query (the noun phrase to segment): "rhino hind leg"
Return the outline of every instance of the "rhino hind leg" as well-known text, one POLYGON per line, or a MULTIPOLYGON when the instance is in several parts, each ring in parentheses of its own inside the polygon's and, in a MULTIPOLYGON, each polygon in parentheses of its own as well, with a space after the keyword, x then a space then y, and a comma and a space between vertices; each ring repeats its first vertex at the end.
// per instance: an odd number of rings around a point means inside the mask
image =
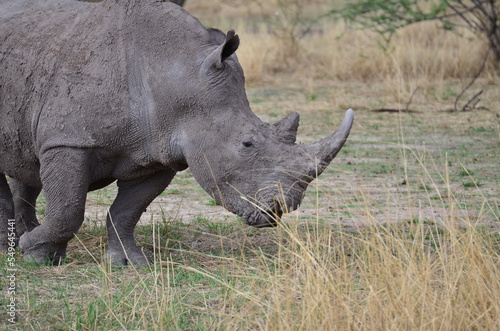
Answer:
POLYGON ((136 246, 134 235, 134 229, 142 214, 147 207, 168 185, 177 172, 173 170, 166 170, 154 174, 146 178, 128 181, 118 181, 118 194, 110 209, 107 219, 108 243, 108 247, 102 260, 107 261, 113 265, 128 265, 141 266, 150 264, 150 258, 146 252, 136 246))
POLYGON ((0 174, 0 251, 7 251, 9 247, 9 236, 10 232, 9 227, 9 220, 14 220, 14 207, 12 195, 8 184, 4 174, 0 174))
POLYGON ((41 188, 28 186, 16 180, 12 179, 9 183, 12 192, 15 212, 16 226, 16 235, 19 237, 26 232, 32 231, 36 227, 40 225, 36 216, 36 200, 41 191, 41 188))
POLYGON ((19 246, 24 255, 24 260, 38 264, 53 264, 58 265, 64 260, 68 241, 73 238, 83 222, 86 197, 90 174, 87 151, 78 148, 52 148, 40 156, 40 174, 46 198, 46 213, 44 222, 29 232, 25 232, 19 239, 19 246))

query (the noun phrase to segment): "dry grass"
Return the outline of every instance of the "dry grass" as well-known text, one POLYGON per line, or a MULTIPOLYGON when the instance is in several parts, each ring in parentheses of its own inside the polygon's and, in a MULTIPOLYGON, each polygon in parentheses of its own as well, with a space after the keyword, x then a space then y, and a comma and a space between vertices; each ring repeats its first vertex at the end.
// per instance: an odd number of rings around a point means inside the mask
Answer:
POLYGON ((242 275, 254 290, 249 293, 235 291, 228 301, 227 315, 220 323, 225 329, 248 328, 271 330, 321 330, 343 329, 398 330, 420 329, 434 330, 499 329, 500 305, 497 298, 500 293, 499 268, 499 257, 493 243, 485 239, 473 226, 463 230, 450 226, 443 228, 416 222, 405 226, 384 227, 379 224, 355 233, 322 229, 310 233, 299 227, 285 230, 287 239, 280 249, 279 254, 270 268, 257 268, 259 275, 250 279, 244 276, 249 271, 241 270, 242 275), (237 304, 243 296, 246 302, 242 307, 237 304))
MULTIPOLYGON (((387 78, 400 76, 410 79, 418 78, 432 81, 453 78, 473 76, 481 64, 486 50, 485 43, 475 38, 465 31, 463 37, 451 32, 443 31, 435 23, 427 23, 409 27, 401 31, 393 40, 388 49, 384 51, 375 33, 367 31, 353 30, 341 23, 324 26, 313 34, 300 40, 301 49, 297 55, 297 65, 291 69, 294 73, 314 78, 325 79, 382 81, 387 78)), ((259 67, 261 75, 254 76, 254 81, 268 78, 265 73, 272 74, 281 67, 276 63, 280 50, 276 48, 277 42, 273 34, 263 31, 255 33, 239 29, 242 41, 241 48, 237 53, 246 72, 259 67)))
MULTIPOLYGON (((276 41, 276 36, 262 31, 255 33, 239 30, 242 40, 241 48, 237 53, 246 73, 247 83, 254 84, 276 82, 276 72, 285 72, 292 76, 292 81, 310 82, 315 81, 361 81, 383 87, 382 93, 405 103, 416 89, 420 88, 418 96, 428 97, 433 94, 441 95, 448 89, 446 84, 450 79, 457 80, 464 87, 481 67, 486 49, 486 43, 471 36, 468 31, 463 31, 465 38, 451 32, 444 32, 433 22, 407 28, 395 37, 389 49, 382 50, 375 33, 350 29, 340 24, 322 27, 322 31, 300 40, 298 53, 286 63, 282 59, 282 48, 277 48, 281 43, 276 41)), ((494 84, 497 76, 490 62, 482 76, 484 84, 494 84)))
MULTIPOLYGON (((202 22, 227 29, 235 27, 242 40, 238 56, 243 67, 249 84, 276 83, 277 73, 288 75, 292 81, 361 81, 384 86, 384 93, 407 100, 418 86, 426 97, 430 94, 442 94, 446 89, 446 82, 451 79, 459 80, 464 87, 481 67, 487 48, 486 41, 466 30, 446 31, 440 28, 437 22, 428 22, 413 25, 399 31, 388 46, 374 32, 363 30, 355 30, 342 23, 326 18, 316 21, 319 16, 327 12, 332 7, 328 1, 315 1, 306 3, 295 0, 276 0, 264 3, 260 2, 218 1, 207 3, 192 0, 187 4, 187 9, 201 18, 202 22)), ((486 84, 494 84, 497 76, 491 58, 482 76, 486 84)))

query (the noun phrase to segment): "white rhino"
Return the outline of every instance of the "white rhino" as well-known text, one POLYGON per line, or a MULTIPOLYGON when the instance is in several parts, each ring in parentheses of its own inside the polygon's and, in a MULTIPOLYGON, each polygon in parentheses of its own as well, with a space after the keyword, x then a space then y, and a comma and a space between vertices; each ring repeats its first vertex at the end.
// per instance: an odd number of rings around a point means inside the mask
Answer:
POLYGON ((225 34, 218 30, 205 28, 197 19, 175 4, 151 0, 109 0, 93 3, 70 0, 0 0, 0 224, 1 246, 5 249, 9 243, 7 220, 16 218, 20 247, 26 258, 39 263, 59 263, 66 253, 67 244, 83 223, 87 191, 99 189, 117 180, 118 194, 110 209, 107 223, 109 242, 105 257, 115 264, 148 264, 148 257, 135 244, 134 229, 143 211, 168 185, 177 172, 189 167, 196 180, 219 204, 243 218, 247 224, 258 227, 274 226, 282 213, 297 208, 309 183, 324 170, 344 144, 352 126, 353 112, 348 110, 342 124, 331 136, 312 144, 294 144, 300 117, 294 112, 272 126, 263 122, 251 111, 245 92, 244 74, 235 54, 241 40, 232 30, 225 34), (34 207, 38 195, 43 188, 46 196, 46 219, 40 226, 36 219, 34 207))

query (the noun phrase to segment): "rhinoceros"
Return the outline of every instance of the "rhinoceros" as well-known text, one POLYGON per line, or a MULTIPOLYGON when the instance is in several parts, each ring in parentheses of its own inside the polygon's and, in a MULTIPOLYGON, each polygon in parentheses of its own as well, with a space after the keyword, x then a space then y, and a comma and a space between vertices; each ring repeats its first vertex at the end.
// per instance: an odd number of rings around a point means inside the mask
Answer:
POLYGON ((145 265, 151 260, 135 243, 134 228, 144 210, 169 184, 177 172, 189 168, 196 181, 219 204, 241 217, 247 224, 257 227, 275 226, 282 214, 298 208, 309 183, 323 171, 341 149, 349 134, 353 121, 353 111, 348 110, 339 128, 330 136, 312 144, 295 144, 300 115, 295 111, 273 125, 262 122, 251 110, 245 92, 244 74, 235 54, 241 40, 233 30, 224 33, 216 29, 207 29, 195 18, 175 4, 151 0, 109 0, 93 3, 71 0, 0 0, 0 219, 3 250, 13 241, 7 225, 15 218, 20 249, 26 259, 37 263, 60 263, 65 256, 68 241, 74 237, 83 222, 87 192, 117 182, 118 193, 107 215, 108 246, 103 259, 119 265, 145 265), (42 188, 46 197, 45 220, 39 225, 33 207, 42 188))

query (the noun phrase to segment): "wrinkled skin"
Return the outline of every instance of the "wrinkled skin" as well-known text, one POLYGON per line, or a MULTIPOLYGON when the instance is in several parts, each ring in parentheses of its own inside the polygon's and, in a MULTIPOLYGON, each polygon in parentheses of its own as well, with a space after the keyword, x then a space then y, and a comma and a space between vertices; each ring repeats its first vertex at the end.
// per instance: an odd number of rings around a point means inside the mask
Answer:
POLYGON ((59 263, 65 256, 67 243, 79 229, 84 219, 85 202, 87 191, 99 189, 117 180, 118 194, 109 211, 107 222, 109 241, 104 258, 115 264, 147 265, 148 257, 134 242, 134 228, 143 211, 168 185, 177 172, 189 168, 200 185, 219 203, 243 218, 247 224, 258 227, 274 226, 282 213, 297 208, 309 183, 330 163, 347 139, 354 118, 350 109, 339 129, 330 136, 315 144, 296 145, 295 140, 299 123, 299 113, 292 113, 274 125, 263 123, 250 109, 244 89, 244 76, 235 54, 240 39, 231 31, 226 34, 206 28, 177 5, 149 0, 109 0, 98 3, 81 2, 76 0, 16 1, 0 0, 0 248, 7 248, 7 220, 15 218, 19 245, 26 259, 38 263, 59 263), (36 198, 43 188, 46 198, 45 221, 39 226, 34 209, 36 198))

